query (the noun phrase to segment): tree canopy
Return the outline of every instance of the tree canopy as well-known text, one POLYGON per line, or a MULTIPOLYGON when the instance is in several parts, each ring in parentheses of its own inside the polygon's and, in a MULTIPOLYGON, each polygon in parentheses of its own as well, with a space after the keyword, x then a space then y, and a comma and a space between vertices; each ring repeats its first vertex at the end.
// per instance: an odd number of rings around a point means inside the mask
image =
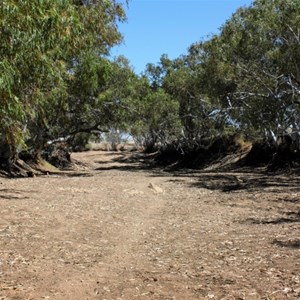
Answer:
POLYGON ((157 145, 163 146, 174 145, 178 148, 194 149, 210 141, 236 133, 242 133, 248 137, 274 139, 279 135, 288 131, 300 134, 299 112, 300 98, 300 2, 295 0, 256 0, 248 7, 239 8, 223 25, 219 34, 190 45, 187 53, 173 60, 169 59, 167 54, 163 54, 158 64, 149 63, 142 75, 136 75, 125 57, 118 57, 113 60, 108 57, 110 48, 121 41, 122 37, 118 30, 118 21, 125 21, 124 3, 113 0, 100 1, 76 0, 33 1, 5 0, 0 3, 0 29, 1 35, 0 56, 0 136, 2 145, 8 144, 13 153, 26 148, 40 150, 47 140, 63 137, 73 137, 77 134, 118 129, 131 135, 137 142, 150 149, 157 145))
POLYGON ((98 74, 95 70, 100 64, 92 65, 92 55, 99 57, 107 54, 110 47, 121 41, 121 36, 117 29, 117 22, 125 20, 125 16, 122 4, 115 1, 76 1, 69 0, 63 1, 57 0, 37 1, 6 0, 1 2, 0 17, 0 31, 1 35, 0 56, 0 115, 1 121, 0 132, 2 141, 9 144, 14 151, 19 147, 24 147, 27 139, 40 142, 43 136, 57 125, 63 126, 56 121, 71 114, 78 103, 71 103, 69 92, 72 85, 82 79, 81 86, 86 89, 85 100, 95 87, 95 84, 102 85, 103 78, 96 83, 98 74), (84 65, 87 73, 83 75, 81 69, 84 65), (80 76, 75 79, 76 75, 80 76))
POLYGON ((158 65, 148 64, 145 74, 154 88, 162 88, 173 100, 177 101, 179 106, 178 114, 181 124, 177 141, 183 141, 187 144, 199 145, 205 140, 239 132, 254 138, 262 137, 267 138, 273 138, 288 131, 293 131, 299 134, 299 110, 300 76, 299 72, 300 56, 299 40, 300 24, 300 2, 293 0, 258 0, 253 2, 251 6, 239 8, 222 27, 220 33, 206 40, 197 42, 190 46, 188 53, 174 60, 169 60, 167 56, 163 55, 158 65))

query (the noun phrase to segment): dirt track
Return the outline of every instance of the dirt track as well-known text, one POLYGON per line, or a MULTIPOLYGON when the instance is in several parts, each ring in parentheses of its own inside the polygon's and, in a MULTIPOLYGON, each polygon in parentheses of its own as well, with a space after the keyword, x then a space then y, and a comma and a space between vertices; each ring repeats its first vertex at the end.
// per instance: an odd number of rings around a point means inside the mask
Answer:
POLYGON ((86 163, 86 167, 64 174, 12 180, 0 178, 0 300, 15 299, 108 299, 258 299, 300 299, 300 179, 296 177, 280 176, 267 176, 257 173, 221 173, 179 172, 169 173, 154 169, 145 169, 139 159, 129 160, 126 153, 91 152, 73 155, 78 160, 86 163))

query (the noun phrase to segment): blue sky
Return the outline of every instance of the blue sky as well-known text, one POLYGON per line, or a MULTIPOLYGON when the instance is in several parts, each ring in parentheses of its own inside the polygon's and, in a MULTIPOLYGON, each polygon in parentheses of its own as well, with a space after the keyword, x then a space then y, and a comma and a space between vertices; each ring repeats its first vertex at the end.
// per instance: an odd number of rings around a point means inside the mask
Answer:
POLYGON ((120 24, 119 29, 124 37, 124 42, 121 46, 113 47, 111 54, 113 56, 123 55, 129 59, 131 65, 138 75, 144 70, 147 63, 152 63, 156 64, 159 60, 162 54, 168 54, 170 59, 174 59, 187 52, 187 49, 191 44, 218 32, 220 28, 240 6, 249 6, 252 0, 129 0, 129 6, 126 10, 128 19, 126 23, 120 24))

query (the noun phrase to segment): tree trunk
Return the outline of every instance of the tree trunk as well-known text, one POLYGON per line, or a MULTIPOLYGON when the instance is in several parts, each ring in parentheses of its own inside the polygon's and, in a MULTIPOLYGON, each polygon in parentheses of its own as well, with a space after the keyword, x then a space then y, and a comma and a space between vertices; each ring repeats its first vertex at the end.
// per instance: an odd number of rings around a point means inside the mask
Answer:
POLYGON ((0 173, 6 176, 11 177, 33 177, 34 175, 34 170, 28 165, 23 161, 20 159, 18 154, 14 147, 3 141, 1 141, 0 144, 0 173))

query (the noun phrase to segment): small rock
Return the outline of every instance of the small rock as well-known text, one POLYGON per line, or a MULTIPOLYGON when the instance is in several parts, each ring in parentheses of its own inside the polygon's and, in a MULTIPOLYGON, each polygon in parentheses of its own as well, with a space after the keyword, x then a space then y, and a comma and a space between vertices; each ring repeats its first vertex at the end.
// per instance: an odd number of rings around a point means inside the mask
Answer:
POLYGON ((152 183, 151 183, 147 186, 154 191, 156 193, 163 193, 163 189, 157 186, 152 183))

